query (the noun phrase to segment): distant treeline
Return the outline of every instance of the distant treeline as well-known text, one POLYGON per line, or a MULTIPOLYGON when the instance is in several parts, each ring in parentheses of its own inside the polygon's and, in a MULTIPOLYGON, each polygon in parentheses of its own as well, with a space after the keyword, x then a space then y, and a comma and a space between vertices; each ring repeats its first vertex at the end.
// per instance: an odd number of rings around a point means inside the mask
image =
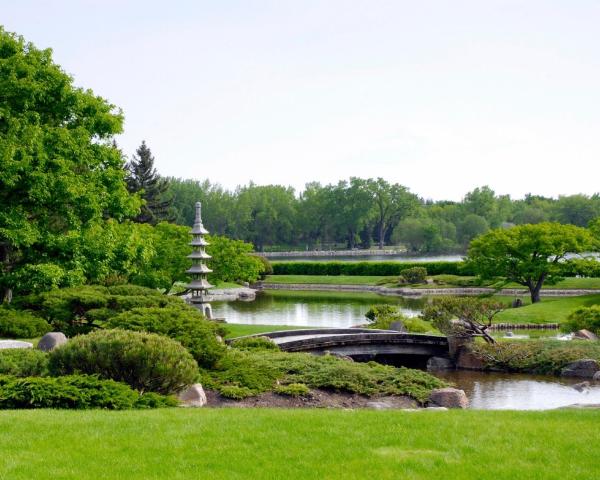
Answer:
POLYGON ((327 185, 314 182, 307 184, 305 190, 299 193, 292 188, 280 185, 257 186, 251 183, 231 191, 211 182, 169 178, 168 195, 172 196, 171 217, 176 223, 191 225, 193 221, 193 204, 199 199, 204 203, 203 214, 205 223, 212 232, 251 242, 260 250, 285 249, 372 248, 375 244, 379 246, 403 244, 413 253, 439 253, 464 251, 470 240, 492 228, 547 221, 584 226, 600 215, 600 195, 573 195, 550 198, 528 194, 524 199, 513 200, 507 195, 498 195, 486 185, 468 192, 460 202, 426 200, 412 193, 405 186, 390 183, 382 179, 366 179, 354 178, 327 185))

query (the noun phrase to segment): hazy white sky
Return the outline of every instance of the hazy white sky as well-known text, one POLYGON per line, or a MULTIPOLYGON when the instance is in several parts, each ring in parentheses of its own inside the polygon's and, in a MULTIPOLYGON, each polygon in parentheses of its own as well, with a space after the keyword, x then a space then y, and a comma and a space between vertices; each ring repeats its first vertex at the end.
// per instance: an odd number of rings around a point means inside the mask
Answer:
POLYGON ((597 192, 600 167, 600 1, 582 0, 313 1, 309 0, 235 1, 0 0, 0 23, 44 48, 53 47, 55 60, 82 85, 124 109, 127 124, 119 143, 129 155, 144 138, 154 153, 160 174, 194 178, 207 178, 231 188, 252 180, 259 184, 282 183, 301 189, 307 181, 333 182, 350 176, 381 177, 407 185, 413 192, 431 199, 458 199, 473 187, 488 184, 498 192, 519 196, 529 192, 548 195, 597 192))

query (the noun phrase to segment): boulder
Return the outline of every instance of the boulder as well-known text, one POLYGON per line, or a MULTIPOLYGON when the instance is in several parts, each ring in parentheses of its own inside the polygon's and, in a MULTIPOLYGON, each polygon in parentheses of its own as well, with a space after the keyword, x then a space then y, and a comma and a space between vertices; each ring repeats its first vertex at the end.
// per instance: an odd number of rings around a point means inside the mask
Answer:
POLYGON ((185 390, 178 394, 177 396, 181 403, 181 406, 186 407, 203 407, 207 402, 207 398, 205 393, 201 384, 193 384, 185 390))
POLYGON ((593 378, 596 373, 600 370, 600 366, 596 360, 590 359, 583 359, 571 363, 566 366, 561 372, 561 376, 568 377, 593 378))
POLYGON ((600 382, 600 371, 599 371, 595 373, 592 378, 594 382, 600 382))
POLYGON ((62 345, 67 343, 67 337, 61 332, 49 332, 42 337, 38 343, 37 348, 42 351, 47 352, 51 351, 56 348, 62 345))
POLYGON ((448 370, 456 368, 454 364, 449 358, 439 357, 435 357, 435 356, 428 359, 427 364, 427 370, 431 371, 448 370))
POLYGON ((0 349, 9 349, 28 348, 32 348, 33 344, 29 342, 20 341, 16 340, 0 340, 0 349))
POLYGON ((479 357, 475 355, 471 352, 464 349, 459 352, 458 357, 456 360, 456 367, 460 369, 473 370, 485 370, 486 366, 485 362, 479 357))
POLYGON ((589 381, 585 381, 583 382, 572 385, 573 386, 571 387, 580 392, 582 392, 590 387, 590 383, 589 381))
POLYGON ((577 339, 588 340, 598 340, 598 336, 592 332, 586 329, 581 329, 573 334, 573 337, 577 339))
POLYGON ((447 388, 436 389, 431 392, 429 399, 430 406, 436 406, 450 408, 459 408, 464 409, 469 406, 469 401, 464 391, 459 389, 449 387, 447 388))
POLYGON ((405 333, 407 330, 402 321, 398 320, 390 323, 389 330, 405 333))

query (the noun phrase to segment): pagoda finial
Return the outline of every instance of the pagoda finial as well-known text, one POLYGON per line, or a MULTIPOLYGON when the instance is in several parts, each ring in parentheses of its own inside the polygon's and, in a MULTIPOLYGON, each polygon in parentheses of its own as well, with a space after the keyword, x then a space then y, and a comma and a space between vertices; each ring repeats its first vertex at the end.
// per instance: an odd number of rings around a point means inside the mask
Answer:
POLYGON ((201 213, 201 201, 200 203, 199 201, 195 203, 195 217, 194 226, 198 225, 199 226, 203 225, 202 224, 201 213))

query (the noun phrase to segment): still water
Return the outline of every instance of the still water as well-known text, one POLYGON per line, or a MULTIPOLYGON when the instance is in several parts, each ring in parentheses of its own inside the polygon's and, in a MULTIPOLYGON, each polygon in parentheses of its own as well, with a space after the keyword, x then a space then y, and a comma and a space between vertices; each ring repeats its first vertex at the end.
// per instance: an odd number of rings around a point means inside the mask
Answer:
POLYGON ((586 387, 579 386, 577 390, 574 385, 581 385, 582 379, 573 379, 557 377, 521 374, 492 373, 469 371, 436 372, 436 376, 453 383, 459 388, 464 390, 470 401, 471 409, 498 410, 512 409, 517 410, 541 410, 558 408, 575 404, 600 404, 600 383, 594 383, 586 387))
POLYGON ((419 314, 426 299, 420 298, 386 297, 374 294, 355 293, 319 292, 261 292, 254 301, 218 302, 213 303, 213 310, 216 317, 224 317, 228 323, 247 324, 284 325, 315 327, 339 327, 344 328, 365 323, 365 314, 372 305, 383 304, 394 304, 399 306, 401 311, 408 316, 415 316, 419 314))

